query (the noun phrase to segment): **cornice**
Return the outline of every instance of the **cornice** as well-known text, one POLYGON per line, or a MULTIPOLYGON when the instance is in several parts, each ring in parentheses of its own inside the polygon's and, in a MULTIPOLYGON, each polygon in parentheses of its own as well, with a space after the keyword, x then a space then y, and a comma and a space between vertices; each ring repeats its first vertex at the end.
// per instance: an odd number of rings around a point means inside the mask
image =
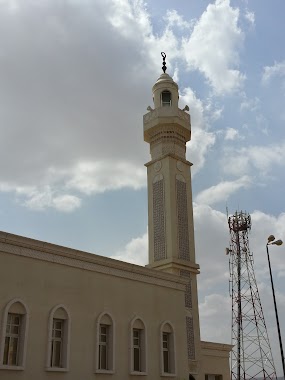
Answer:
POLYGON ((200 270, 200 265, 192 261, 186 261, 181 259, 175 258, 167 258, 169 259, 159 260, 147 265, 147 268, 155 268, 161 270, 166 270, 171 268, 180 269, 184 269, 189 271, 195 274, 199 274, 200 273, 199 268, 200 270))
POLYGON ((160 157, 150 161, 143 165, 147 167, 153 164, 158 161, 163 160, 165 158, 169 157, 182 162, 190 167, 193 166, 193 163, 189 162, 188 160, 184 159, 179 156, 172 153, 168 153, 164 155, 163 155, 160 157))
POLYGON ((184 291, 185 287, 186 281, 178 276, 171 274, 133 264, 128 263, 117 260, 78 250, 20 236, 0 231, 0 251, 10 254, 53 263, 95 272, 147 283, 184 291))
POLYGON ((217 356, 221 356, 224 354, 229 354, 234 346, 230 344, 219 343, 213 342, 201 341, 201 348, 203 352, 203 355, 217 356), (217 352, 216 353, 216 355, 213 355, 213 351, 217 352))

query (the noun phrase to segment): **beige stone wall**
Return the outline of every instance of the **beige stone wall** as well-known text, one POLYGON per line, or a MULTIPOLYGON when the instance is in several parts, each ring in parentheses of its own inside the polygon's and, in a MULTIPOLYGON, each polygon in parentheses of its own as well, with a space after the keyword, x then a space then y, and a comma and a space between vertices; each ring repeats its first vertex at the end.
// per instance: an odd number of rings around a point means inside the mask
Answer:
MULTIPOLYGON (((150 379, 160 378, 160 326, 164 321, 169 320, 175 328, 176 347, 177 379, 188 379, 187 362, 187 352, 185 330, 185 317, 183 284, 176 277, 166 274, 160 274, 152 270, 138 267, 142 274, 136 276, 138 280, 119 277, 112 274, 115 261, 110 259, 112 265, 109 269, 110 274, 96 272, 19 255, 20 247, 9 245, 19 254, 0 252, 0 315, 2 324, 3 310, 10 300, 14 298, 20 298, 28 307, 30 312, 27 350, 26 367, 24 371, 0 370, 0 379, 26 380, 37 379, 85 379, 132 379, 138 376, 129 376, 130 340, 130 324, 135 315, 141 317, 146 324, 147 332, 148 375, 143 378, 150 379), (48 319, 51 311, 57 304, 63 304, 69 311, 71 318, 70 371, 66 373, 53 373, 45 371, 47 351, 48 325, 48 319), (96 348, 96 318, 104 311, 110 313, 115 322, 115 375, 94 375, 96 348), (157 282, 154 273, 163 278, 168 287, 145 282, 157 282), (174 278, 173 282, 168 282, 167 278, 174 278)), ((127 273, 132 273, 137 266, 118 262, 119 267, 124 267, 127 273)), ((38 251, 39 258, 47 253, 38 251)), ((85 254, 86 261, 89 254, 85 254)), ((90 255, 90 262, 94 255, 90 255)), ((55 258, 60 257, 56 253, 55 258)))
POLYGON ((212 342, 207 342, 201 341, 201 373, 203 374, 203 378, 205 378, 205 375, 221 375, 223 380, 230 380, 230 372, 229 355, 232 348, 232 345, 216 343, 212 342))

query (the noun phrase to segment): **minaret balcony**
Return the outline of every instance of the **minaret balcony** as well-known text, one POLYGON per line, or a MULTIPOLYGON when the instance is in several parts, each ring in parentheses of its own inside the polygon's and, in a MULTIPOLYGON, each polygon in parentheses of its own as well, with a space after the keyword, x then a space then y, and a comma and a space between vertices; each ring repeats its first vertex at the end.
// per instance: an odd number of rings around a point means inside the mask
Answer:
POLYGON ((144 140, 149 143, 153 140, 154 135, 156 135, 158 131, 162 129, 165 133, 168 129, 172 132, 174 127, 185 140, 185 142, 190 140, 191 136, 191 128, 190 115, 184 111, 176 107, 168 106, 163 106, 150 111, 144 115, 143 119, 144 125, 144 140))

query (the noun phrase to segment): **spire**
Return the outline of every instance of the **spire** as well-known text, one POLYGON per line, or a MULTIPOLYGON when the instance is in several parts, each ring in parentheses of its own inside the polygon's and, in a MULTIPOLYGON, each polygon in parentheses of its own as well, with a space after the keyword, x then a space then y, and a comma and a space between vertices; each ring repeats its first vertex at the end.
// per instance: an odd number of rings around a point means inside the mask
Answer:
POLYGON ((163 59, 163 61, 162 66, 163 64, 162 69, 165 74, 167 68, 166 65, 165 58, 166 60, 166 53, 162 52, 161 51, 161 55, 163 59))

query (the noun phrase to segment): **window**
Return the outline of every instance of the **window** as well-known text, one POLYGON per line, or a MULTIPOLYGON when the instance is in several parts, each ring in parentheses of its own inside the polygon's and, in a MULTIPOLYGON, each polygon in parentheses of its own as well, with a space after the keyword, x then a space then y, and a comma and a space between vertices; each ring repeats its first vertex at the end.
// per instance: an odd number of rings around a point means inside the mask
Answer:
POLYGON ((19 344, 21 328, 21 315, 12 313, 8 313, 8 317, 7 321, 6 330, 5 344, 3 364, 8 365, 17 366, 19 361, 19 344))
POLYGON ((163 333, 163 369, 165 373, 170 373, 170 368, 169 351, 169 346, 170 334, 168 333, 163 333))
POLYGON ((141 330, 137 329, 133 329, 133 367, 134 371, 140 372, 142 367, 141 366, 141 330))
POLYGON ((161 94, 161 105, 164 106, 171 106, 171 92, 164 90, 161 94))
POLYGON ((70 335, 70 316, 65 306, 59 305, 52 309, 49 317, 48 332, 48 338, 47 361, 46 370, 49 371, 66 372, 69 368, 69 357, 70 335))
POLYGON ((171 376, 175 375, 176 368, 175 361, 175 341, 174 330, 172 325, 170 322, 166 322, 162 324, 161 329, 161 375, 164 376, 171 375, 171 376))
POLYGON ((0 368, 5 369, 13 369, 24 370, 27 342, 29 314, 26 306, 20 299, 14 299, 8 303, 4 311, 3 318, 2 333, 2 337, 0 337, 0 368))
POLYGON ((95 372, 100 373, 114 373, 114 325, 112 317, 107 313, 103 313, 98 316, 97 322, 97 350, 96 367, 95 372))
POLYGON ((58 319, 53 319, 52 339, 51 356, 51 362, 50 366, 53 367, 62 367, 62 359, 63 339, 63 332, 64 320, 58 319))
POLYGON ((130 373, 133 375, 145 375, 147 372, 147 357, 146 352, 147 354, 146 345, 146 330, 145 323, 140 318, 136 317, 131 321, 130 328, 131 347, 130 354, 130 373))
POLYGON ((100 327, 99 346, 99 359, 98 357, 99 365, 98 367, 99 369, 108 370, 108 346, 109 336, 108 338, 109 332, 109 326, 101 324, 100 327))

